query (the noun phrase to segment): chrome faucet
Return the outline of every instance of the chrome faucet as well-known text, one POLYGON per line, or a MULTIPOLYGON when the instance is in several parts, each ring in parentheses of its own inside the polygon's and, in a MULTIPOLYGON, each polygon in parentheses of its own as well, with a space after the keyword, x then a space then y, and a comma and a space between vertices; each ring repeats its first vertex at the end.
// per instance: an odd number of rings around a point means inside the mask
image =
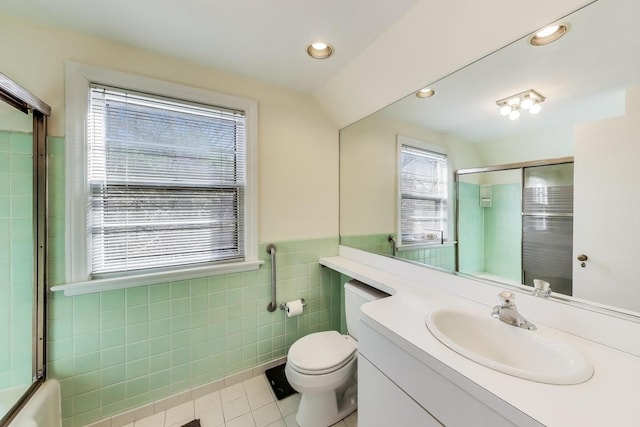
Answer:
POLYGON ((501 299, 501 304, 494 307, 492 311, 492 316, 508 324, 529 330, 535 330, 537 329, 535 325, 524 318, 517 310, 515 303, 515 295, 511 292, 507 291, 503 291, 497 296, 501 299))

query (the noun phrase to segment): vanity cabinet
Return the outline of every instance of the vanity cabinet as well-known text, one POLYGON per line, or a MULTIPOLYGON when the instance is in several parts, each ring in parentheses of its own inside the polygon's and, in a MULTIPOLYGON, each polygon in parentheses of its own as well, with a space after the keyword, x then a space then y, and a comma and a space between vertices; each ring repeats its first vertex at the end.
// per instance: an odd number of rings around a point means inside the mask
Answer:
POLYGON ((396 425, 409 426, 489 426, 493 427, 508 426, 543 426, 541 424, 485 390, 435 359, 425 363, 412 355, 397 343, 392 341, 391 335, 385 336, 365 322, 360 325, 359 334, 358 389, 359 422, 368 427, 396 425))

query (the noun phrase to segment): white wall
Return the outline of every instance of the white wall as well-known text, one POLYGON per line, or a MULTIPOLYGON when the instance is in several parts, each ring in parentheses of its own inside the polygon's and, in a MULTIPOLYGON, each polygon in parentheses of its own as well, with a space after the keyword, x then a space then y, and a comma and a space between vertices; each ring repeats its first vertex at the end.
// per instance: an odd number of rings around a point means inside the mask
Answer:
POLYGON ((477 166, 479 161, 475 154, 475 146, 453 138, 445 134, 435 132, 396 120, 386 120, 373 115, 341 130, 340 162, 340 233, 344 236, 391 233, 396 231, 397 154, 396 138, 399 134, 441 146, 447 150, 452 170, 451 177, 453 177, 453 170, 477 166))
POLYGON ((64 136, 65 111, 64 106, 64 60, 70 60, 105 67, 257 100, 259 105, 259 238, 261 242, 338 236, 338 128, 311 96, 286 90, 224 72, 192 64, 176 59, 96 38, 39 26, 0 15, 0 50, 3 56, 2 72, 29 90, 52 107, 53 112, 49 122, 49 135, 64 136))

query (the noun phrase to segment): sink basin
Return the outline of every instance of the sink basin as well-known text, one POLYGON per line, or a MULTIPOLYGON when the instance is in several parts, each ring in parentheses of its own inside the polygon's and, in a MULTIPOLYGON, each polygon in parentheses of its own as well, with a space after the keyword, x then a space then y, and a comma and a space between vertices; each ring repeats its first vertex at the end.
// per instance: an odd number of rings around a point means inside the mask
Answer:
POLYGON ((587 380, 593 375, 593 366, 582 352, 570 345, 547 338, 538 331, 532 331, 509 325, 491 316, 489 311, 485 313, 477 313, 465 308, 441 308, 433 311, 426 319, 426 324, 430 332, 447 347, 471 360, 498 371, 511 375, 533 381, 552 384, 577 384, 587 380))

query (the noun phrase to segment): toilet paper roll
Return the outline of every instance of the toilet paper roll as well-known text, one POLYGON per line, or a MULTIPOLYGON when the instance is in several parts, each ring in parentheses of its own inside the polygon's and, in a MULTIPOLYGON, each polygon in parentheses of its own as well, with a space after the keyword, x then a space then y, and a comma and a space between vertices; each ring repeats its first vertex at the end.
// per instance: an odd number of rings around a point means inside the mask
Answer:
POLYGON ((292 317, 297 316, 303 313, 303 304, 301 300, 293 300, 295 301, 290 301, 286 303, 286 311, 287 317, 292 317))

